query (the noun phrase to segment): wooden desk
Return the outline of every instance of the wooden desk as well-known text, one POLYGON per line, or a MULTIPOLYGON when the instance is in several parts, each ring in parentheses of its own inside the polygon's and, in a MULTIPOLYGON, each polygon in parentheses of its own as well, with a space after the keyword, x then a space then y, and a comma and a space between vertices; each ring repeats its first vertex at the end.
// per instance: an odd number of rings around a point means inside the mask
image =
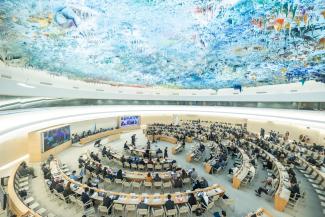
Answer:
MULTIPOLYGON (((85 184, 81 184, 81 183, 71 179, 66 175, 64 173, 61 169, 59 165, 59 161, 56 159, 50 163, 51 172, 55 178, 61 178, 66 182, 64 183, 71 182, 73 186, 77 186, 77 188, 73 191, 80 196, 83 192, 85 187, 87 187, 94 190, 95 192, 91 197, 92 199, 102 201, 103 197, 99 196, 99 192, 105 193, 111 195, 119 196, 119 200, 114 203, 129 204, 137 204, 143 199, 148 200, 148 205, 153 206, 160 206, 164 205, 167 198, 168 193, 160 194, 140 194, 128 193, 109 191, 92 187, 90 187, 85 184)), ((190 193, 206 192, 208 196, 212 196, 217 195, 221 196, 225 193, 225 189, 221 186, 217 184, 213 185, 203 189, 198 189, 194 191, 190 191, 178 193, 171 193, 172 198, 174 198, 175 202, 180 204, 183 203, 187 203, 187 199, 190 193), (177 198, 184 198, 183 200, 181 199, 178 200, 177 198)))
POLYGON ((105 137, 109 137, 108 139, 111 141, 114 141, 111 139, 119 139, 119 136, 114 136, 113 138, 113 135, 119 134, 133 130, 140 129, 140 126, 135 126, 131 127, 121 128, 110 130, 109 130, 92 135, 86 137, 81 139, 79 143, 82 144, 86 144, 97 140, 105 137), (108 136, 112 136, 112 138, 111 138, 108 136))
MULTIPOLYGON (((129 181, 140 182, 145 181, 147 176, 148 172, 131 171, 123 169, 123 175, 125 179, 129 181)), ((166 171, 168 172, 154 172, 152 173, 152 177, 154 177, 154 175, 158 173, 159 177, 164 181, 169 181, 172 179, 172 175, 170 171, 166 171)), ((88 151, 84 156, 88 159, 85 160, 88 160, 92 162, 93 163, 98 164, 98 162, 94 161, 90 156, 88 151)), ((102 169, 105 168, 103 167, 110 168, 110 166, 101 164, 102 169)), ((180 170, 175 173, 181 174, 181 170, 180 170)))
MULTIPOLYGON (((162 135, 155 135, 154 138, 156 140, 164 141, 172 144, 176 144, 177 143, 177 139, 174 137, 162 135)), ((147 139, 150 141, 153 141, 153 135, 147 135, 147 139)))
POLYGON ((9 178, 8 185, 8 189, 7 187, 8 193, 8 199, 9 209, 15 214, 19 217, 28 216, 29 213, 35 217, 41 217, 41 216, 32 210, 20 200, 20 198, 16 192, 15 189, 15 182, 16 174, 21 164, 20 164, 18 165, 17 165, 12 174, 9 178))
POLYGON ((241 183, 245 178, 248 175, 250 167, 252 166, 250 162, 249 162, 250 160, 248 156, 242 148, 237 147, 242 158, 242 164, 241 166, 236 173, 236 174, 233 175, 233 179, 232 186, 237 189, 239 188, 241 183))

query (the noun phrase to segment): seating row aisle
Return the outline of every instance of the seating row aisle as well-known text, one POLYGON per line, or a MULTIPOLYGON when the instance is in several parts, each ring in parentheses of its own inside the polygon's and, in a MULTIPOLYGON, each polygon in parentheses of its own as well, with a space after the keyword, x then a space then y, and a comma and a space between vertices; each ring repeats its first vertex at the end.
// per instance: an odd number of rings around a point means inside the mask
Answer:
POLYGON ((274 167, 274 171, 275 175, 279 178, 279 181, 277 189, 275 192, 274 197, 274 201, 275 209, 282 211, 284 210, 289 201, 290 195, 290 191, 288 188, 290 187, 289 176, 289 175, 285 167, 271 154, 257 145, 253 144, 255 143, 250 142, 249 144, 251 147, 259 149, 265 156, 267 160, 269 160, 273 163, 274 167))

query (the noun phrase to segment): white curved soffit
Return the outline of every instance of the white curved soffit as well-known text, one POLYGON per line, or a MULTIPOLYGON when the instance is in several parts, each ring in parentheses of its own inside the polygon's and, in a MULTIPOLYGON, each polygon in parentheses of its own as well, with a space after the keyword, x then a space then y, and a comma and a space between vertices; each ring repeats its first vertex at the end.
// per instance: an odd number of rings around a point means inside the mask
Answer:
POLYGON ((254 87, 244 87, 242 92, 231 88, 219 89, 218 91, 210 89, 174 89, 158 87, 143 87, 113 86, 108 84, 90 83, 79 80, 73 80, 63 76, 55 76, 43 71, 22 68, 10 67, 0 64, 0 94, 4 95, 21 96, 46 97, 56 98, 60 97, 65 98, 77 98, 98 99, 112 99, 135 100, 156 100, 179 101, 227 101, 272 102, 321 102, 325 101, 325 84, 320 82, 310 81, 305 82, 303 86, 301 83, 294 83, 274 85, 269 85, 254 87))
POLYGON ((117 116, 128 115, 164 115, 179 114, 202 115, 243 118, 250 120, 265 121, 263 122, 270 121, 277 123, 288 124, 294 124, 298 126, 304 127, 321 131, 325 131, 325 112, 315 111, 290 110, 278 109, 249 108, 231 107, 219 107, 197 106, 89 106, 85 107, 75 107, 53 108, 36 109, 26 110, 10 113, 0 113, 0 121, 1 125, 0 130, 0 142, 11 138, 20 133, 36 130, 51 126, 62 124, 94 119, 117 116))

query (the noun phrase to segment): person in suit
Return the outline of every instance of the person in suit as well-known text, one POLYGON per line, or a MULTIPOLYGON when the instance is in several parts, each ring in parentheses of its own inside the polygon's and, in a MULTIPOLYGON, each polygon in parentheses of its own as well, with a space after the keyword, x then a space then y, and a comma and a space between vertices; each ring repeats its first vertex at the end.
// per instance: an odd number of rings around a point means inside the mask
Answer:
POLYGON ((165 203, 165 206, 167 210, 170 210, 175 209, 175 204, 173 200, 171 200, 171 195, 169 194, 168 193, 167 200, 165 203))
POLYGON ((192 192, 189 196, 188 201, 189 204, 192 208, 192 206, 197 204, 197 200, 193 193, 192 192))
POLYGON ((160 182, 162 180, 158 173, 156 173, 154 179, 152 179, 156 182, 160 182))
POLYGON ((164 151, 164 158, 168 158, 168 151, 167 146, 164 151))
POLYGON ((138 209, 148 209, 148 205, 144 202, 144 199, 141 200, 141 201, 137 206, 138 209))
POLYGON ((83 203, 84 204, 88 203, 90 200, 89 192, 89 188, 87 186, 84 190, 84 191, 81 196, 81 200, 83 203))
POLYGON ((65 181, 61 180, 60 180, 58 184, 56 185, 55 190, 59 193, 63 193, 64 191, 63 182, 65 181))
POLYGON ((110 195, 105 194, 103 196, 103 206, 105 206, 108 210, 108 214, 110 215, 112 211, 111 209, 111 205, 112 205, 114 200, 109 196, 110 195))
POLYGON ((121 179, 122 181, 123 177, 123 173, 121 169, 119 169, 116 175, 116 179, 121 179))

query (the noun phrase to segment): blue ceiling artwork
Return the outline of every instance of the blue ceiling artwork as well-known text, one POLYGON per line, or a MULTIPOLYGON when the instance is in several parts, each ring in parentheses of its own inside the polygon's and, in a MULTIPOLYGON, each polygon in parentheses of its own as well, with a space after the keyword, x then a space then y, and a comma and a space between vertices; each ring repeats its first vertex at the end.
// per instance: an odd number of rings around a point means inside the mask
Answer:
POLYGON ((4 0, 0 0, 0 63, 13 66, 31 68, 86 81, 104 82, 117 85, 154 86, 177 88, 210 88, 214 89, 241 86, 253 86, 268 85, 313 80, 325 82, 325 7, 324 0, 211 0, 4 0))

